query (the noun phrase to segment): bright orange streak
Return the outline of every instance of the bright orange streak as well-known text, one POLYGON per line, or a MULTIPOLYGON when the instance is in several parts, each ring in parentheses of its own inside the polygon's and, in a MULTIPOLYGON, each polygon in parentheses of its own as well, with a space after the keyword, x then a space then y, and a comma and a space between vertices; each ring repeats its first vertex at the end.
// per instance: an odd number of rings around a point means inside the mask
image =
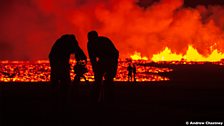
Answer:
POLYGON ((152 60, 156 62, 161 61, 179 61, 183 60, 188 61, 193 61, 200 62, 200 61, 207 62, 205 61, 211 62, 222 61, 220 60, 224 59, 224 54, 220 52, 219 53, 217 49, 213 50, 213 52, 207 57, 204 56, 198 53, 198 51, 190 45, 189 44, 188 49, 185 55, 180 54, 172 53, 170 49, 167 47, 161 52, 158 54, 154 54, 152 58, 152 60))

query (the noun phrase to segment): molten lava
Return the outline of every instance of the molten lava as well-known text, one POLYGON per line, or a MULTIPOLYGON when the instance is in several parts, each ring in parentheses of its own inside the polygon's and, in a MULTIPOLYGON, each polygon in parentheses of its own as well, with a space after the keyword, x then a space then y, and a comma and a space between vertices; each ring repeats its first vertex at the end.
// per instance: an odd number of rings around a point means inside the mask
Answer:
MULTIPOLYGON (((26 61, 0 61, 0 82, 45 82, 50 81, 50 70, 49 61, 45 60, 39 60, 34 62, 26 61)), ((141 82, 142 81, 165 81, 169 80, 169 78, 158 75, 158 73, 168 72, 172 71, 172 69, 166 68, 158 68, 149 66, 145 66, 137 65, 136 67, 137 69, 136 80, 141 82)), ((115 81, 127 81, 128 79, 128 74, 127 67, 129 62, 125 61, 119 61, 117 73, 116 78, 115 76, 115 81)), ((88 72, 85 75, 88 81, 94 81, 94 78, 90 62, 88 62, 87 65, 88 72)), ((75 64, 75 61, 70 60, 71 68, 70 75, 72 80, 74 79, 75 73, 74 75, 74 70, 72 70, 75 64)), ((138 61, 132 61, 137 64, 140 62, 138 61)))
POLYGON ((161 61, 180 61, 182 60, 187 61, 204 62, 213 62, 222 61, 220 60, 224 59, 224 54, 220 52, 219 53, 217 49, 213 50, 211 54, 210 55, 206 57, 202 55, 194 48, 190 45, 189 44, 188 49, 184 55, 182 54, 178 54, 174 53, 167 47, 161 52, 158 54, 154 54, 152 58, 152 60, 156 62, 161 61))
POLYGON ((136 50, 132 56, 131 54, 130 58, 133 60, 148 60, 148 58, 146 56, 142 57, 140 52, 136 52, 136 50))

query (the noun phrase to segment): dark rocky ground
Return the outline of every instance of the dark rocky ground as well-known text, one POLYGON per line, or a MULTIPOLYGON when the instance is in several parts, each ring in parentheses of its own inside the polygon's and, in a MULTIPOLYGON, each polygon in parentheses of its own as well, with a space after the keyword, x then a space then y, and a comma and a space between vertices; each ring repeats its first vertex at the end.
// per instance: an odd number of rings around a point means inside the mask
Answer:
POLYGON ((198 65, 200 66, 179 66, 174 68, 174 73, 165 74, 173 79, 171 81, 163 82, 139 82, 135 83, 121 82, 115 82, 115 98, 113 103, 107 104, 106 103, 98 104, 92 103, 90 95, 91 87, 90 85, 82 84, 79 89, 78 96, 73 86, 68 94, 67 101, 61 101, 60 98, 61 94, 56 90, 51 88, 50 83, 0 83, 1 90, 0 97, 1 107, 0 112, 1 126, 42 126, 46 125, 61 126, 93 125, 108 126, 126 126, 130 125, 143 126, 158 126, 162 125, 181 126, 185 126, 185 121, 224 121, 224 76, 222 67, 198 65))

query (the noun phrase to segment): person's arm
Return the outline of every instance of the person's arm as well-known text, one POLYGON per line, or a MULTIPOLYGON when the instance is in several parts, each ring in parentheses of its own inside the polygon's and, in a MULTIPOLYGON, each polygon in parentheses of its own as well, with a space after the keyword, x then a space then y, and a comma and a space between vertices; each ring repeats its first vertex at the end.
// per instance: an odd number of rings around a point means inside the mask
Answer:
POLYGON ((75 55, 76 61, 85 60, 85 62, 87 62, 87 58, 85 54, 81 48, 80 47, 76 48, 75 53, 75 55))

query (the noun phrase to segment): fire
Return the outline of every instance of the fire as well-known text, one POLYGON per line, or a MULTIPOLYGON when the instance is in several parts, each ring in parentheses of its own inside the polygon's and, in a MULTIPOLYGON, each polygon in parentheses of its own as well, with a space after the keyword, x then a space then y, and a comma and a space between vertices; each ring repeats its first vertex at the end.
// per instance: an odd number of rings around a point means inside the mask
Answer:
POLYGON ((135 51, 133 55, 130 56, 132 60, 148 60, 148 58, 146 56, 142 57, 140 52, 135 51))
POLYGON ((202 55, 194 48, 190 45, 189 45, 185 55, 181 54, 178 54, 171 52, 171 50, 167 47, 161 52, 158 54, 154 54, 152 58, 152 60, 156 62, 161 61, 179 61, 183 60, 188 61, 192 61, 201 62, 199 61, 206 62, 213 62, 222 61, 220 60, 224 59, 224 54, 220 52, 219 53, 217 49, 213 50, 213 51, 210 55, 206 57, 202 55))
POLYGON ((182 59, 182 55, 179 55, 175 53, 172 53, 170 49, 167 47, 161 52, 161 53, 153 55, 152 60, 156 62, 157 61, 180 61, 182 59))

